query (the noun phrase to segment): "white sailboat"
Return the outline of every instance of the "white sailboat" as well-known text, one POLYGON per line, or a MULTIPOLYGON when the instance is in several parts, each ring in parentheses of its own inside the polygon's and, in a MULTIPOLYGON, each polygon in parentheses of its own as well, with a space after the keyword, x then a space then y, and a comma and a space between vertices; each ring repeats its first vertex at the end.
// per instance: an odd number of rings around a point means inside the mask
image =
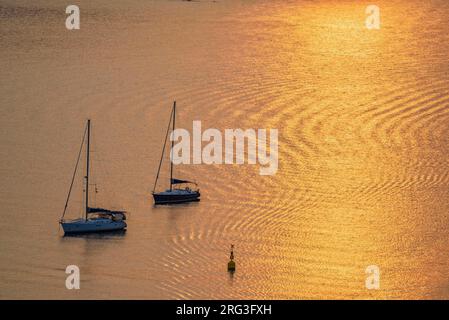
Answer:
POLYGON ((68 194, 62 217, 60 222, 65 234, 87 233, 109 231, 122 230, 127 228, 125 211, 117 211, 101 208, 93 208, 89 207, 89 186, 90 144, 90 120, 88 120, 79 152, 77 161, 68 194), (84 143, 86 140, 86 169, 85 184, 85 214, 83 218, 72 220, 65 220, 64 217, 66 212, 75 178, 84 143))

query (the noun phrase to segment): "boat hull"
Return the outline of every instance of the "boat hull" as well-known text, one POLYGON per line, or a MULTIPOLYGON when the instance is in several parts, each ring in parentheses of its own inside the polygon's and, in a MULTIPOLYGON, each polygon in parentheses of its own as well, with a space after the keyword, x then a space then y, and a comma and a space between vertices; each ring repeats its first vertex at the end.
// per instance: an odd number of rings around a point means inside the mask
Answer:
POLYGON ((178 203, 193 202, 200 201, 199 196, 200 198, 200 193, 198 192, 192 192, 188 194, 168 194, 164 193, 158 194, 157 193, 153 194, 154 202, 156 204, 173 204, 178 203))
POLYGON ((65 222, 60 222, 65 234, 70 234, 91 233, 113 231, 122 230, 126 228, 127 224, 123 221, 115 221, 108 219, 100 219, 96 220, 81 220, 65 222))

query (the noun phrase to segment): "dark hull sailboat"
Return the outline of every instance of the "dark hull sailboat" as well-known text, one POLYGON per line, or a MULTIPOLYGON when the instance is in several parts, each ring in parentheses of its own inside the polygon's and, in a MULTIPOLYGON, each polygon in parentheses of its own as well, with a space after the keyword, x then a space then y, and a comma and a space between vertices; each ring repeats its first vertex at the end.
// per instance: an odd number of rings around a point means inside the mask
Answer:
POLYGON ((83 139, 72 179, 63 214, 60 223, 64 231, 64 235, 102 232, 111 231, 123 230, 127 227, 125 211, 117 211, 101 208, 93 208, 89 207, 89 169, 90 161, 89 157, 90 153, 90 120, 88 120, 85 133, 83 139), (86 135, 87 134, 86 158, 85 195, 85 214, 84 218, 72 220, 64 220, 64 219, 71 193, 83 146, 86 135))
POLYGON ((200 194, 199 191, 190 191, 182 189, 174 189, 171 191, 167 191, 158 193, 154 193, 153 196, 155 204, 162 204, 179 203, 199 201, 200 194))
MULTIPOLYGON (((155 192, 162 162, 168 135, 171 123, 173 125, 172 129, 174 132, 175 128, 176 102, 175 100, 173 107, 168 126, 161 158, 152 194, 155 204, 170 204, 190 202, 200 201, 200 193, 197 187, 196 183, 190 181, 177 179, 173 179, 173 163, 174 162, 170 161, 170 187, 166 191, 160 192, 155 192)), ((173 140, 171 146, 172 146, 171 150, 173 150, 173 140)))

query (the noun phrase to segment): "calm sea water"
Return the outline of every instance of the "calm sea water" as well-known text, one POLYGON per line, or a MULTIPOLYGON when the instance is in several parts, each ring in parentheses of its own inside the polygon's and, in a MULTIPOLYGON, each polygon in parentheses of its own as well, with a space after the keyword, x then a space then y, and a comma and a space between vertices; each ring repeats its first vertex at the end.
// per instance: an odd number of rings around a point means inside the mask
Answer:
MULTIPOLYGON (((319 298, 352 299, 449 298, 449 176, 448 172, 449 90, 449 1, 376 1, 381 10, 381 30, 365 29, 366 1, 132 1, 80 0, 81 30, 65 30, 65 5, 57 1, 0 1, 0 145, 1 158, 0 167, 0 298, 126 298, 149 299, 248 298, 302 299, 319 298), (201 165, 176 167, 177 177, 197 180, 201 188, 201 203, 154 208, 150 192, 155 177, 172 100, 178 100, 178 126, 191 130, 192 120, 201 120, 204 128, 279 128, 279 170, 275 176, 259 176, 259 166, 201 165), (62 212, 86 118, 93 119, 93 180, 99 192, 92 196, 94 204, 129 210, 127 233, 100 236, 64 237, 58 223, 62 212), (81 271, 81 290, 65 289, 66 265, 77 264, 81 271), (365 289, 365 268, 375 264, 381 269, 380 290, 365 289), (232 277, 225 271, 231 242, 236 246, 237 271, 232 277)), ((78 178, 67 217, 80 216, 82 189, 78 178)))

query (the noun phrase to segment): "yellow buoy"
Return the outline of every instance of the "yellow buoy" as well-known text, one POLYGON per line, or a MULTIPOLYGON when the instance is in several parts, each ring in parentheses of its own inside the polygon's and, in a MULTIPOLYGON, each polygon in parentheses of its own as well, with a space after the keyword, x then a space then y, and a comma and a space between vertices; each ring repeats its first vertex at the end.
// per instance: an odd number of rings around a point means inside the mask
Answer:
POLYGON ((232 243, 231 247, 230 260, 228 263, 228 271, 233 272, 234 272, 236 268, 236 263, 232 260, 234 259, 234 255, 233 248, 234 250, 234 246, 232 243))

